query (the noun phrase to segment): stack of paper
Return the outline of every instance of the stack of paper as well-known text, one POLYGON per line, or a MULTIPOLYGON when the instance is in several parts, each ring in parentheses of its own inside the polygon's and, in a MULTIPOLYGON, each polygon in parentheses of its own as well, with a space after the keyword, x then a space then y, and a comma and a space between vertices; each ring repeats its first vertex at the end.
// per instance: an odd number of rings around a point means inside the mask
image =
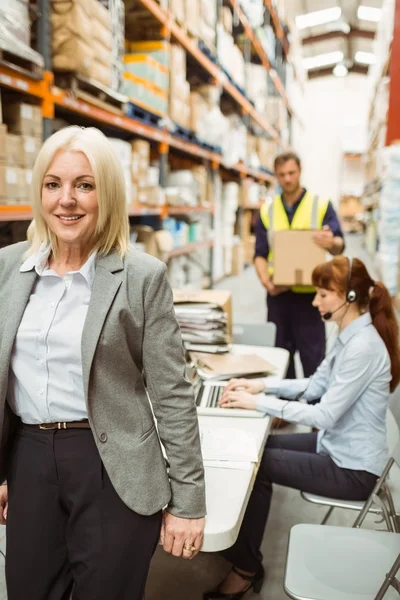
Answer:
POLYGON ((211 426, 204 427, 200 426, 201 445, 204 464, 207 466, 222 468, 252 468, 252 464, 258 461, 256 444, 254 439, 245 431, 240 429, 211 426))
POLYGON ((263 377, 272 373, 276 370, 269 362, 254 354, 244 355, 235 355, 228 352, 222 355, 218 355, 205 353, 191 352, 189 354, 192 362, 196 365, 198 374, 204 379, 208 378, 225 380, 237 377, 263 377))
POLYGON ((198 349, 198 346, 227 346, 228 342, 227 331, 227 314, 216 304, 205 302, 196 303, 192 302, 185 303, 181 302, 175 304, 175 311, 178 322, 180 326, 183 340, 187 349, 198 349))

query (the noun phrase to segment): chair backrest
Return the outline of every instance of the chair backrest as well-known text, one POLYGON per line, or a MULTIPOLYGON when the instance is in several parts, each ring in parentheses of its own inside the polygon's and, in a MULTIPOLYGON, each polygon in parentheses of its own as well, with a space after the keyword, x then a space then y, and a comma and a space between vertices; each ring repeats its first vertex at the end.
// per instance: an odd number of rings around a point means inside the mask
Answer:
POLYGON ((275 346, 276 334, 276 325, 273 323, 267 322, 269 323, 255 324, 242 324, 234 325, 233 330, 233 342, 236 344, 273 347, 275 346))
POLYGON ((387 418, 386 422, 387 426, 387 442, 389 454, 392 456, 395 448, 400 438, 400 434, 398 425, 396 420, 390 408, 387 411, 387 418))
POLYGON ((396 420, 399 430, 400 428, 400 384, 396 389, 390 396, 389 403, 389 407, 392 412, 394 417, 396 420))

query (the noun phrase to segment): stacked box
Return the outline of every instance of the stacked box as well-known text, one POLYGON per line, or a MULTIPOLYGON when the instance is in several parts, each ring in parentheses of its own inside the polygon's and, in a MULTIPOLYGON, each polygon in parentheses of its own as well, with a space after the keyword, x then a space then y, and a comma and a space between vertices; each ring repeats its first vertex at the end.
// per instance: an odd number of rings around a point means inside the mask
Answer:
POLYGON ((107 7, 110 11, 112 38, 112 53, 111 76, 111 88, 118 91, 122 90, 123 84, 123 78, 124 66, 123 62, 125 49, 125 6, 123 0, 107 0, 107 7))
POLYGON ((190 125, 189 129, 194 132, 198 134, 201 128, 201 124, 204 120, 208 112, 208 105, 206 101, 200 94, 196 92, 192 92, 190 95, 190 125))
POLYGON ((190 129, 190 86, 186 79, 186 53, 182 47, 172 44, 170 50, 170 71, 169 94, 169 115, 172 121, 184 128, 190 129))
POLYGON ((144 140, 131 140, 132 162, 132 168, 131 175, 134 186, 139 188, 143 188, 147 186, 148 178, 147 180, 150 163, 150 143, 144 140))
POLYGON ((3 120, 7 125, 10 133, 35 137, 41 139, 43 136, 43 124, 41 110, 39 106, 37 106, 20 102, 16 102, 12 103, 4 103, 3 108, 3 120))
POLYGON ((117 138, 108 138, 111 145, 115 153, 122 168, 124 176, 126 197, 126 202, 127 206, 131 206, 134 202, 133 193, 131 172, 132 166, 132 154, 131 147, 130 143, 117 138))
POLYGON ((191 37, 198 38, 200 37, 199 23, 200 9, 200 0, 185 0, 185 26, 187 31, 191 37))
POLYGON ((161 42, 153 41, 151 42, 141 42, 127 43, 127 52, 124 57, 124 82, 123 91, 133 103, 137 104, 162 117, 166 115, 168 111, 169 61, 170 63, 170 44, 167 42, 161 42))
POLYGON ((170 56, 170 42, 159 40, 152 40, 150 41, 128 42, 126 44, 126 50, 127 54, 144 54, 152 58, 165 67, 169 68, 170 56))
POLYGON ((185 0, 169 0, 169 10, 175 20, 181 25, 185 25, 186 8, 185 4, 185 0))
POLYGON ((273 171, 274 167, 274 160, 278 153, 277 143, 273 140, 269 140, 265 138, 259 137, 256 140, 256 148, 259 159, 261 166, 270 170, 273 171))
POLYGON ((110 12, 97 0, 51 0, 52 58, 52 62, 54 70, 72 71, 96 81, 105 86, 112 86, 113 44, 112 27, 110 12))
POLYGON ((132 155, 132 182, 134 191, 133 193, 136 203, 143 204, 152 207, 164 206, 165 202, 165 191, 160 187, 159 182, 160 177, 159 168, 155 166, 150 166, 150 145, 148 141, 138 139, 131 141, 132 155))
POLYGON ((232 12, 230 8, 226 6, 221 8, 220 17, 220 22, 222 25, 225 31, 230 35, 232 35, 233 31, 233 16, 232 12))
POLYGON ((168 102, 168 93, 154 85, 151 80, 139 77, 129 72, 125 72, 124 76, 123 93, 128 96, 131 102, 161 117, 165 116, 167 114, 168 102))
POLYGON ((199 20, 198 31, 199 37, 210 50, 215 53, 216 49, 215 43, 216 37, 217 15, 217 3, 213 0, 199 0, 199 20))
POLYGON ((1 27, 0 34, 0 49, 11 52, 11 53, 29 61, 40 67, 44 67, 44 58, 30 47, 31 29, 29 14, 29 0, 5 0, 0 3, 0 23, 1 27))
POLYGON ((133 53, 135 54, 125 54, 124 58, 125 72, 131 73, 139 78, 146 79, 151 82, 162 91, 167 92, 168 88, 168 83, 169 73, 168 68, 149 55, 145 54, 133 53))
POLYGON ((225 69, 238 85, 244 88, 246 83, 245 64, 243 53, 235 43, 232 35, 227 32, 221 24, 218 27, 218 41, 217 54, 218 60, 222 67, 225 69))

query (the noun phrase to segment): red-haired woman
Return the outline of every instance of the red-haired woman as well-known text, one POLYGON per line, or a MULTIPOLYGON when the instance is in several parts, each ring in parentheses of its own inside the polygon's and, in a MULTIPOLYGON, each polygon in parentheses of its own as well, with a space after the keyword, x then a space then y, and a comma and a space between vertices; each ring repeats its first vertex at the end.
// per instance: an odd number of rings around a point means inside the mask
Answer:
POLYGON ((359 259, 350 260, 342 255, 314 269, 313 282, 317 289, 313 303, 325 320, 336 322, 339 327, 339 336, 335 347, 310 379, 281 381, 279 387, 269 388, 266 380, 231 380, 221 401, 223 407, 255 409, 292 422, 318 428, 319 433, 311 433, 273 436, 268 440, 237 542, 223 554, 234 566, 218 588, 204 594, 204 600, 221 598, 240 599, 250 588, 260 592, 264 575, 260 548, 270 508, 273 483, 324 496, 350 500, 365 500, 370 494, 388 459, 386 436, 386 416, 390 391, 394 391, 400 380, 399 330, 388 291, 382 283, 373 281, 363 263, 359 259), (317 399, 322 399, 318 404, 307 404, 317 399), (273 394, 286 400, 267 395, 273 394))

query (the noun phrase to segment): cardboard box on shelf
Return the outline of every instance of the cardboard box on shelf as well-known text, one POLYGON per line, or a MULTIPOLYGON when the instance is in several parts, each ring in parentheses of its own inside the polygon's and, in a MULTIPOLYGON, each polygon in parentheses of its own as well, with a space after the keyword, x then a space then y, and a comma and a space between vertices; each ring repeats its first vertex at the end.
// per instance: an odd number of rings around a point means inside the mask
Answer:
POLYGON ((198 129, 199 125, 204 119, 208 112, 208 107, 207 103, 204 99, 199 93, 195 92, 190 92, 190 130, 196 132, 198 129))
POLYGON ((21 140, 22 152, 22 166, 28 169, 33 168, 36 158, 41 148, 42 144, 42 140, 36 137, 28 136, 22 136, 21 140))
POLYGON ((251 265, 254 261, 255 249, 255 238, 254 234, 249 236, 243 240, 244 254, 244 260, 245 264, 251 265))
POLYGON ((260 137, 256 137, 256 149, 260 162, 263 167, 273 171, 274 167, 274 161, 278 153, 277 150, 277 145, 275 141, 260 137))
POLYGON ((156 239, 156 232, 149 226, 142 225, 132 226, 131 230, 137 234, 137 238, 136 241, 144 244, 145 248, 145 252, 153 256, 158 257, 158 251, 156 239))
POLYGON ((189 129, 190 127, 190 106, 189 99, 185 100, 178 96, 170 96, 169 107, 169 116, 172 121, 184 128, 189 129))
POLYGON ((144 244, 145 252, 160 259, 160 260, 167 261, 168 257, 168 253, 172 250, 173 244, 172 237, 169 232, 162 230, 155 231, 151 227, 143 225, 135 225, 130 230, 137 235, 136 242, 144 244))
POLYGON ((232 276, 239 276, 243 273, 244 269, 245 260, 245 251, 243 243, 239 243, 233 247, 232 256, 232 276))
POLYGON ((140 204, 146 205, 150 207, 154 207, 163 206, 165 203, 165 193, 163 189, 159 186, 145 186, 138 189, 137 195, 137 199, 140 204))
POLYGON ((180 46, 176 44, 171 44, 170 49, 170 73, 172 78, 176 77, 186 81, 186 53, 184 49, 180 46))
POLYGON ((41 110, 39 106, 18 102, 14 103, 8 103, 3 105, 3 114, 4 122, 7 124, 9 133, 32 136, 42 138, 43 132, 43 124, 41 110))
POLYGON ((230 8, 226 6, 227 7, 222 7, 220 15, 222 25, 223 25, 225 31, 231 35, 232 35, 233 31, 233 16, 232 12, 230 8))
POLYGON ((211 202, 209 195, 209 179, 207 169, 204 165, 199 165, 192 167, 191 171, 192 171, 196 186, 196 193, 198 201, 201 206, 209 206, 211 202))
POLYGON ((183 25, 185 22, 185 0, 169 0, 169 9, 175 19, 179 24, 183 25))
POLYGON ((14 167, 23 167, 22 144, 22 136, 8 133, 6 137, 6 162, 7 166, 14 167))
POLYGON ((251 236, 252 216, 252 212, 250 211, 244 211, 240 222, 240 229, 239 234, 242 241, 244 241, 248 240, 251 236))
POLYGON ((275 232, 273 245, 274 249, 274 282, 276 285, 299 286, 312 284, 312 271, 318 265, 326 261, 326 251, 315 244, 312 238, 315 231, 307 230, 285 230, 275 232))
POLYGON ((137 139, 131 141, 132 151, 133 152, 137 153, 141 157, 149 162, 150 160, 150 143, 144 140, 137 139))
POLYGON ((339 211, 340 216, 344 218, 353 217, 359 214, 364 212, 364 207, 362 203, 360 198, 356 196, 342 196, 340 200, 339 211))
POLYGON ((140 140, 131 141, 132 149, 132 161, 131 165, 132 173, 132 180, 140 187, 147 185, 147 175, 150 163, 150 143, 140 140))
POLYGON ((24 169, 18 167, 0 166, 0 204, 18 204, 23 202, 27 197, 27 187, 24 169))
POLYGON ((185 23, 187 31, 193 38, 198 38, 200 33, 199 30, 199 13, 200 9, 199 4, 199 0, 185 0, 185 23))
POLYGON ((228 343, 232 343, 232 296, 230 291, 224 290, 198 290, 190 291, 173 289, 174 304, 185 303, 208 303, 217 305, 227 316, 226 332, 228 343))
POLYGON ((6 161, 6 145, 7 133, 7 129, 6 125, 2 124, 0 124, 0 165, 5 165, 6 161))

